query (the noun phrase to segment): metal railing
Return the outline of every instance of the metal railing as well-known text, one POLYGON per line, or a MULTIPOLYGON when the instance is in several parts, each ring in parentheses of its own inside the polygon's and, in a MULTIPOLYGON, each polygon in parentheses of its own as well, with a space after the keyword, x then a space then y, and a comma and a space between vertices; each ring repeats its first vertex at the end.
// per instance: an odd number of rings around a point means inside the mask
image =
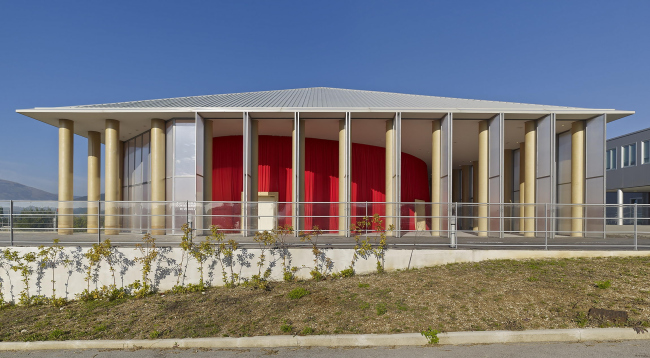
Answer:
POLYGON ((211 225, 217 226, 224 234, 238 237, 243 242, 251 243, 255 233, 280 227, 292 227, 296 245, 300 231, 319 230, 325 238, 324 243, 333 247, 354 245, 354 235, 372 235, 383 229, 387 231, 392 246, 414 246, 464 248, 556 249, 561 248, 601 249, 650 249, 650 205, 646 204, 573 204, 453 203, 317 202, 301 203, 283 202, 204 202, 182 201, 175 202, 93 201, 0 201, 0 245, 27 245, 50 244, 55 237, 66 244, 89 245, 109 238, 116 244, 133 244, 138 242, 143 234, 150 233, 170 245, 178 244, 182 225, 189 222, 199 236, 209 234, 211 225), (367 227, 361 225, 364 218, 377 216, 379 220, 367 227))

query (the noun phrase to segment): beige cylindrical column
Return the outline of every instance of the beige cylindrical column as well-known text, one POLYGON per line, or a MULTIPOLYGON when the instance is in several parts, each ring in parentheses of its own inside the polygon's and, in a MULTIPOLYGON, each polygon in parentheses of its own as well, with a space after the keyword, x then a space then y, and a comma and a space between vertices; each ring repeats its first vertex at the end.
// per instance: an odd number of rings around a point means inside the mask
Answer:
POLYGON ((99 226, 98 215, 98 205, 97 203, 100 199, 100 177, 101 155, 101 133, 94 131, 88 131, 88 150, 87 187, 88 212, 87 223, 87 233, 97 233, 99 226))
POLYGON ((432 123, 432 168, 431 166, 432 184, 431 192, 432 194, 432 217, 432 226, 431 228, 433 236, 440 236, 440 217, 439 219, 441 209, 439 204, 441 201, 441 126, 440 120, 434 120, 432 123))
POLYGON ((514 185, 513 187, 513 151, 509 149, 504 149, 504 203, 507 203, 504 207, 504 231, 512 231, 512 224, 514 219, 510 218, 513 216, 513 207, 512 202, 514 185))
MULTIPOLYGON (((470 203, 470 182, 471 180, 470 175, 470 171, 471 165, 463 165, 461 168, 461 183, 462 181, 461 190, 461 199, 462 203, 470 203)), ((460 228, 463 230, 467 230, 471 223, 469 218, 462 218, 460 228)), ((465 205, 462 208, 462 215, 466 217, 470 215, 470 211, 469 206, 465 205)))
POLYGON ((519 175, 519 211, 519 229, 522 235, 525 231, 525 212, 524 208, 525 200, 525 141, 520 144, 520 152, 519 175))
POLYGON ((294 207, 293 225, 294 230, 299 231, 304 229, 304 209, 305 191, 305 120, 298 120, 299 132, 299 136, 298 141, 299 147, 296 149, 296 137, 297 133, 294 121, 294 127, 292 131, 292 200, 300 204, 295 209, 294 207), (299 188, 298 198, 296 196, 296 184, 298 184, 299 188), (297 162, 298 149, 300 152, 300 160, 297 162), (298 183, 295 182, 296 174, 298 171, 298 183))
POLYGON ((488 199, 488 162, 489 158, 488 145, 488 123, 486 120, 479 122, 479 153, 478 196, 479 207, 478 208, 478 236, 488 236, 487 229, 488 231, 488 205, 487 207, 488 199))
POLYGON ((536 121, 529 121, 525 123, 525 194, 525 203, 526 205, 524 209, 525 215, 524 228, 526 237, 531 237, 535 236, 535 206, 530 204, 535 204, 535 198, 536 188, 535 190, 536 175, 535 171, 536 165, 536 121))
MULTIPOLYGON (((478 203, 478 199, 479 165, 478 161, 472 161, 472 172, 473 174, 472 179, 473 203, 478 203)), ((478 222, 477 217, 476 219, 477 214, 477 210, 476 206, 473 206, 470 215, 475 217, 472 221, 473 221, 473 231, 478 231, 478 222)))
POLYGON ((166 226, 166 203, 157 203, 166 201, 166 151, 165 147, 166 143, 165 120, 156 118, 151 120, 151 144, 150 148, 151 152, 151 194, 152 208, 152 235, 164 235, 166 226))
POLYGON ((577 121, 572 123, 571 134, 571 146, 572 150, 571 157, 571 203, 576 206, 572 206, 572 223, 571 225, 572 237, 583 237, 583 214, 584 194, 585 172, 584 168, 585 148, 585 129, 583 121, 577 121))
POLYGON ((74 122, 66 119, 59 119, 59 167, 58 190, 58 200, 59 200, 57 221, 58 233, 62 235, 68 235, 73 233, 73 211, 72 203, 70 203, 73 199, 73 150, 74 122))
MULTIPOLYGON (((386 144, 385 149, 385 201, 388 203, 395 201, 394 192, 394 175, 395 177, 394 168, 394 136, 393 123, 394 119, 386 120, 385 141, 386 144)), ((395 216, 394 209, 394 205, 390 204, 386 204, 385 213, 386 211, 386 218, 385 227, 387 228, 392 225, 395 225, 394 216, 395 216)))
POLYGON ((119 209, 118 205, 112 202, 121 200, 118 196, 119 174, 119 147, 120 143, 119 138, 119 121, 108 118, 105 122, 105 154, 106 158, 105 163, 105 198, 106 202, 105 215, 105 234, 110 235, 115 235, 119 234, 119 209))
POLYGON ((350 129, 346 127, 346 120, 339 120, 338 144, 339 150, 338 152, 339 156, 339 177, 338 175, 339 183, 339 220, 338 225, 339 231, 339 235, 344 236, 347 234, 345 230, 348 222, 348 217, 345 216, 348 199, 346 196, 346 184, 350 183, 351 178, 346 176, 346 165, 349 159, 346 155, 346 131, 350 129))

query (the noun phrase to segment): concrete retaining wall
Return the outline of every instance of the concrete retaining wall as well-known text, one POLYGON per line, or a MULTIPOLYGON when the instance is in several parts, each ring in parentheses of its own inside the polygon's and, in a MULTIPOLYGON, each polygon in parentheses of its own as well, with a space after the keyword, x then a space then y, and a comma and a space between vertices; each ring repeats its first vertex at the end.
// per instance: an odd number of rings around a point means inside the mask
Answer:
MULTIPOLYGON (((515 250, 390 250, 386 252, 385 269, 392 270, 428 267, 442 264, 502 259, 527 259, 650 256, 649 251, 549 251, 515 250)), ((87 248, 64 248, 62 259, 68 259, 70 263, 66 266, 61 261, 54 269, 55 288, 57 296, 73 299, 87 287, 86 276, 88 261, 83 255, 87 248)), ((184 252, 179 248, 161 248, 148 278, 159 291, 169 290, 176 284, 180 270, 180 263, 184 252)), ((141 265, 134 260, 142 255, 137 250, 128 248, 115 249, 115 280, 118 287, 126 286, 137 280, 142 280, 141 265)), ((12 264, 0 256, 0 279, 5 300, 15 302, 24 288, 21 275, 10 268, 12 264)), ((30 264, 30 294, 50 297, 52 293, 52 267, 43 267, 37 262, 30 264)), ((259 259, 260 250, 254 249, 237 249, 233 271, 246 278, 258 273, 257 263, 259 259)), ((300 278, 310 278, 309 272, 314 266, 314 257, 310 249, 291 249, 289 264, 298 268, 296 275, 300 278)), ((349 267, 354 251, 350 249, 325 249, 325 256, 332 261, 328 272, 337 272, 349 267)), ((218 260, 210 259, 204 264, 204 276, 207 283, 214 286, 222 285, 222 269, 218 260)), ((90 290, 112 284, 113 278, 106 262, 102 262, 93 273, 90 290)), ((190 258, 183 268, 185 278, 180 280, 184 284, 199 282, 199 271, 197 262, 190 258)), ((272 280, 281 280, 282 276, 280 256, 278 252, 267 252, 267 265, 272 262, 272 280)), ((376 259, 359 259, 355 266, 357 274, 373 273, 376 269, 376 259)), ((29 252, 38 252, 36 247, 12 247, 0 249, 10 249, 22 255, 29 252)), ((324 262, 322 256, 318 264, 324 262)), ((230 273, 230 266, 225 268, 230 273)))

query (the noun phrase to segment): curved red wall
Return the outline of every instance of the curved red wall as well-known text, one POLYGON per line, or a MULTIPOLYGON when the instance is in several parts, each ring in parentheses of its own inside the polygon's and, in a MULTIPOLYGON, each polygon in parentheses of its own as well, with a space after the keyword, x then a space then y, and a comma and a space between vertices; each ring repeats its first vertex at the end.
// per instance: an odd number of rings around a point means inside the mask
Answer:
MULTIPOLYGON (((385 187, 385 148, 361 144, 352 143, 352 175, 351 198, 352 202, 370 202, 367 212, 364 204, 353 209, 353 215, 384 215, 385 187)), ((305 138, 305 202, 338 202, 338 141, 305 138)), ((269 136, 261 135, 259 139, 258 192, 279 192, 279 202, 291 202, 291 137, 269 136)), ((213 176, 212 201, 241 201, 243 143, 242 136, 213 137, 213 176)), ((401 190, 402 202, 413 202, 417 199, 430 202, 427 165, 422 160, 406 153, 402 153, 402 171, 401 190)), ((338 216, 338 205, 318 204, 306 204, 305 209, 305 216, 338 216)), ((304 225, 308 229, 315 225, 324 230, 338 230, 338 217, 329 218, 307 217, 304 225)), ((215 217, 212 223, 223 228, 238 228, 239 217, 215 217)), ((401 229, 414 230, 413 207, 402 209, 402 215, 409 217, 402 220, 401 229)), ((213 215, 238 215, 239 206, 225 206, 213 209, 213 215)), ((279 205, 280 215, 290 215, 290 205, 279 205)), ((278 225, 291 225, 291 218, 282 218, 278 225)))

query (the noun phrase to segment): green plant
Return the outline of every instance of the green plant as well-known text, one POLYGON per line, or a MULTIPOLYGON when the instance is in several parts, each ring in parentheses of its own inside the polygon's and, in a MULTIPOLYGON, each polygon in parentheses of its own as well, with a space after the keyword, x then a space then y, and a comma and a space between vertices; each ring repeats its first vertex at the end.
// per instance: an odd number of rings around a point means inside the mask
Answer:
POLYGON ((379 304, 375 305, 376 312, 378 316, 387 313, 387 307, 385 303, 377 303, 379 304))
POLYGON ((301 231, 299 234, 301 242, 309 242, 312 246, 312 250, 314 266, 310 272, 311 277, 316 281, 324 280, 333 267, 333 262, 330 258, 326 256, 325 251, 320 248, 318 244, 319 237, 322 235, 322 232, 316 224, 310 231, 301 231))
POLYGON ((355 243, 353 256, 349 269, 354 270, 355 263, 361 258, 367 259, 373 255, 377 261, 376 265, 378 274, 385 271, 384 265, 385 255, 388 248, 387 241, 387 233, 394 230, 394 226, 390 225, 388 228, 384 228, 383 221, 376 213, 372 218, 367 216, 356 222, 353 232, 355 233, 355 243), (369 233, 375 233, 370 236, 369 233))
POLYGON ((270 232, 265 230, 266 231, 254 233, 254 240, 258 245, 260 251, 259 260, 257 263, 258 271, 257 275, 253 275, 248 283, 249 286, 262 289, 268 289, 268 280, 272 272, 271 264, 267 266, 263 273, 262 273, 266 260, 266 251, 277 242, 277 234, 273 231, 270 232))
POLYGON ((576 323, 578 327, 582 328, 586 326, 589 321, 589 319, 587 315, 583 312, 578 312, 574 320, 576 323))
POLYGON ((540 280, 537 277, 531 276, 527 278, 527 281, 531 282, 535 282, 540 280))
POLYGON ((295 280, 295 272, 299 269, 296 267, 291 265, 291 254, 289 250, 290 246, 287 239, 292 234, 294 230, 292 226, 280 226, 272 230, 272 234, 274 235, 277 249, 279 251, 279 255, 282 261, 281 261, 283 276, 283 280, 289 282, 295 280))
POLYGON ((302 335, 308 335, 313 334, 315 330, 313 328, 309 327, 305 327, 301 332, 302 335))
POLYGON ((62 337, 65 333, 63 330, 56 328, 48 334, 48 339, 53 340, 57 340, 62 337))
POLYGON ((439 339, 438 334, 441 332, 430 327, 428 327, 428 329, 421 332, 422 335, 428 340, 428 344, 435 344, 439 343, 439 339))
POLYGON ((29 305, 33 303, 29 293, 30 287, 30 277, 32 273, 31 264, 36 261, 36 254, 29 252, 21 256, 16 252, 9 249, 5 250, 6 256, 12 261, 16 263, 15 265, 11 265, 11 269, 15 272, 20 272, 24 286, 20 294, 19 300, 20 304, 25 305, 29 305))
POLYGON ((595 286, 600 289, 607 289, 611 287, 611 281, 609 280, 605 280, 607 281, 597 281, 595 282, 595 286))
POLYGON ((299 299, 305 296, 310 294, 310 291, 302 287, 299 287, 292 290, 288 293, 288 297, 291 299, 299 299))
POLYGON ((68 301, 64 299, 57 299, 56 295, 55 280, 55 270, 59 263, 63 263, 66 267, 70 265, 70 260, 66 258, 62 258, 63 250, 63 246, 59 245, 59 238, 53 240, 52 246, 45 248, 42 246, 39 247, 38 255, 41 259, 41 266, 44 268, 48 266, 51 268, 52 295, 51 300, 52 304, 59 307, 65 304, 68 301))
POLYGON ((142 265, 142 287, 135 292, 136 297, 143 297, 151 293, 152 289, 148 281, 149 281, 148 276, 152 269, 152 264, 158 254, 158 251, 156 247, 156 239, 147 232, 142 239, 143 243, 136 244, 136 250, 139 250, 142 256, 134 259, 134 260, 142 265))
POLYGON ((153 330, 149 335, 150 339, 157 339, 161 334, 162 333, 156 330, 153 330))
POLYGON ((293 329, 292 325, 288 324, 284 324, 280 326, 281 331, 285 333, 289 333, 293 331, 293 329))
POLYGON ((359 283, 358 286, 360 288, 368 288, 370 285, 367 283, 359 283))

